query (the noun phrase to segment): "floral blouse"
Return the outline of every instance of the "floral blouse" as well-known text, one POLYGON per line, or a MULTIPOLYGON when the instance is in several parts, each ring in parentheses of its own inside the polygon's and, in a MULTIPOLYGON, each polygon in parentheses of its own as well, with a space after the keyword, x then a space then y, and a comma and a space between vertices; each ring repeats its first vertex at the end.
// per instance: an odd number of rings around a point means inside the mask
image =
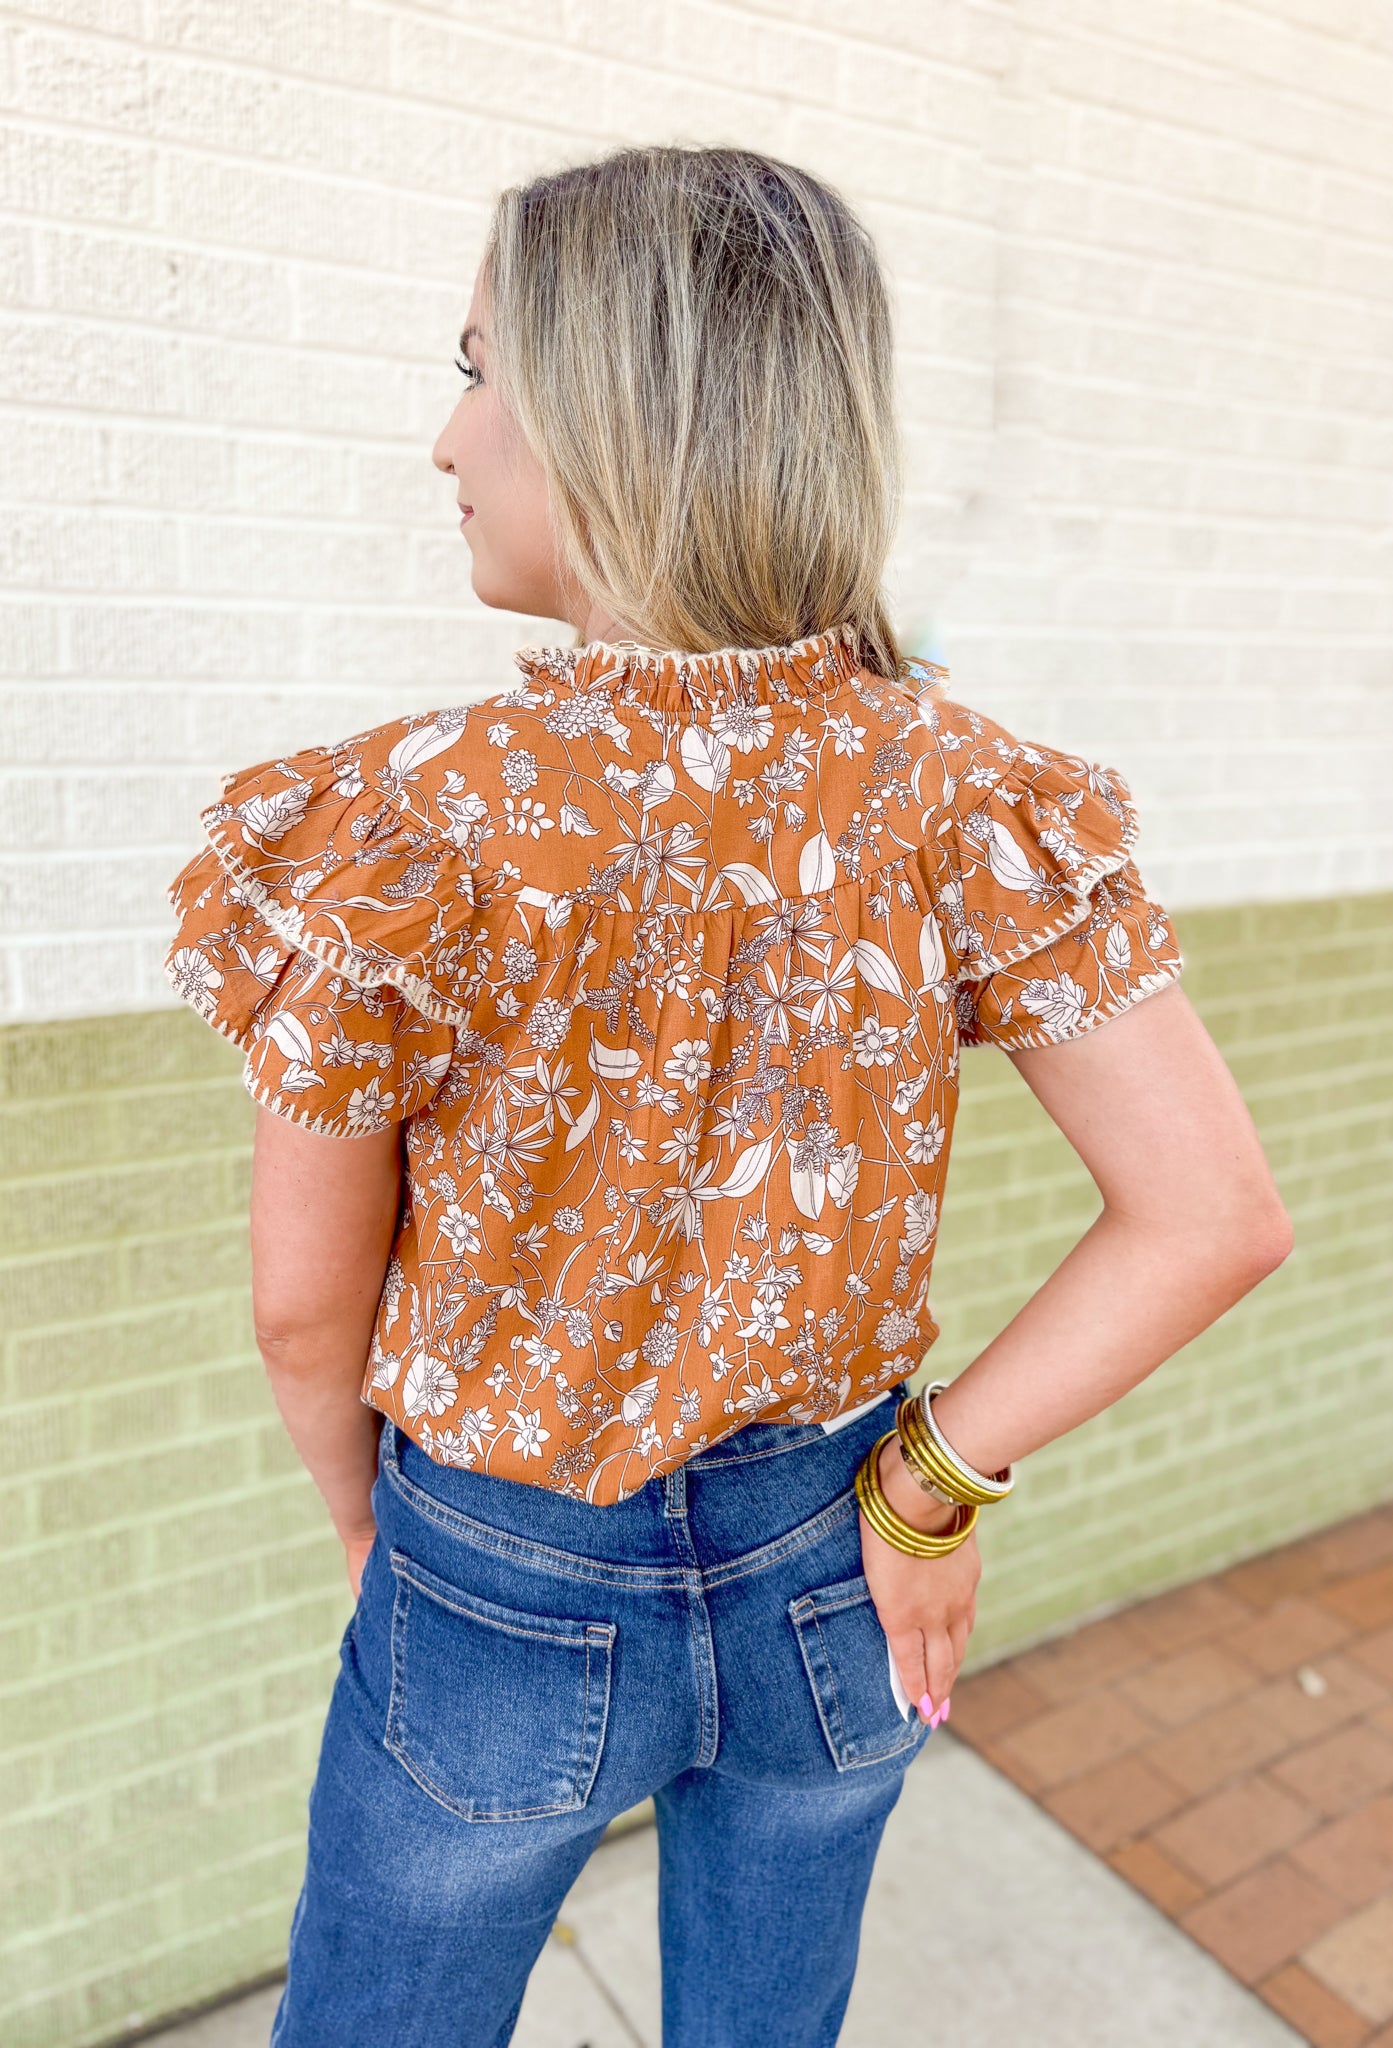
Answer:
POLYGON ((1042 1047, 1087 1031, 1180 976, 1175 930, 1132 862, 1138 815, 1120 772, 1013 734, 945 694, 946 669, 911 663, 895 681, 861 669, 845 628, 786 647, 692 655, 603 643, 522 649, 516 685, 484 701, 411 716, 229 774, 202 818, 207 841, 169 887, 179 926, 164 965, 175 991, 245 1052, 244 1085, 272 1113, 339 1139, 401 1125, 403 1195, 360 1394, 439 1460, 610 1504, 751 1420, 830 1423, 915 1369, 939 1332, 927 1298, 965 1045, 1042 1047))

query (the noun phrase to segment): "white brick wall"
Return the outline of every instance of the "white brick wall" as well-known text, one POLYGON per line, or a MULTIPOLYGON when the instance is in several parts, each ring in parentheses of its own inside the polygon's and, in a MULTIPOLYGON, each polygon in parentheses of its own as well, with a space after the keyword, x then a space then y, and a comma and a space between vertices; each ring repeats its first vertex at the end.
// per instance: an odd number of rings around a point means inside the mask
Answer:
POLYGON ((1175 906, 1389 888, 1393 866, 1393 0, 865 0, 759 0, 36 0, 0 11, 1 491, 9 501, 0 539, 0 1015, 43 1018, 162 1004, 163 882, 193 847, 192 817, 225 769, 394 714, 506 687, 512 647, 553 629, 476 605, 446 483, 428 454, 459 385, 450 361, 493 193, 500 184, 623 140, 740 141, 801 161, 841 183, 875 231, 897 289, 910 491, 893 583, 908 641, 951 665, 954 690, 1020 729, 1120 765, 1140 798, 1146 879, 1175 906))

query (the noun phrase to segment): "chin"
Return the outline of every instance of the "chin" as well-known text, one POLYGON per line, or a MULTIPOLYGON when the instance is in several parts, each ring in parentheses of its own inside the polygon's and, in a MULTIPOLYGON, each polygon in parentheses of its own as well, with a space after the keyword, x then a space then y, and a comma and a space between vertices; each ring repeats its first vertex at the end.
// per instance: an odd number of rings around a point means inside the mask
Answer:
POLYGON ((474 593, 481 603, 490 608, 527 615, 536 613, 536 606, 529 601, 529 594, 517 581, 499 573, 475 557, 471 565, 471 584, 474 593))

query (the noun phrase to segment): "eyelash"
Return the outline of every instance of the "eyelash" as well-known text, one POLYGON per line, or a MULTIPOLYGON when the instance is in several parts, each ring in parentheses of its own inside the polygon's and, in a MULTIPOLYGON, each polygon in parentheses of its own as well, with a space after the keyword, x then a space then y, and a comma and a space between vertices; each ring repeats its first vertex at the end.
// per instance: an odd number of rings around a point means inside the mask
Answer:
POLYGON ((459 356, 454 359, 456 366, 467 379, 474 380, 466 386, 470 389, 474 388, 481 379, 481 374, 477 368, 459 356))

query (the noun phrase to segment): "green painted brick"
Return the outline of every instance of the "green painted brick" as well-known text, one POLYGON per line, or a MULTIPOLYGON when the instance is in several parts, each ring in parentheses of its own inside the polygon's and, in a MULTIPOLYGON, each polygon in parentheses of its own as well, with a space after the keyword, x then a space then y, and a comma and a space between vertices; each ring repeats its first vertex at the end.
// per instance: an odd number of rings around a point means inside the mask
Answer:
MULTIPOLYGON (((251 1431, 244 1430, 204 1440, 195 1456, 181 1446, 165 1447, 154 1437, 138 1460, 125 1457, 90 1462, 82 1486, 75 1487, 66 1474, 42 1481, 39 1491, 39 1522, 44 1535, 98 1528, 109 1522, 145 1518, 165 1507, 197 1499, 216 1500, 221 1494, 246 1488, 252 1475, 251 1431)), ((147 1406, 153 1430, 158 1421, 157 1403, 147 1406)))
POLYGON ((5 1929, 7 1940, 18 1941, 35 1931, 53 1927, 61 1921, 67 1909, 64 1880, 61 1875, 52 1874, 45 1878, 26 1876, 0 1886, 0 1928, 5 1929))
POLYGON ((191 1378, 188 1387, 194 1415, 201 1428, 218 1429, 253 1421, 264 1422, 278 1414, 268 1377, 259 1356, 254 1360, 233 1361, 204 1371, 191 1378))
POLYGON ((238 1983, 263 1979, 270 1958, 283 1953, 289 1917, 273 1909, 251 1909, 231 1921, 176 1936, 163 1949, 150 1951, 122 1970, 95 1977, 80 1988, 81 2033, 56 2037, 64 2042, 106 2041, 147 2025, 152 2016, 183 2011, 207 1998, 203 1987, 216 1958, 235 1971, 238 1983))
POLYGON ((299 1837, 303 1842, 306 1820, 304 1796, 299 1788, 259 1786, 234 1801, 204 1804, 195 1810, 176 1812, 134 1834, 93 1846, 83 1876, 94 1902, 115 1892, 159 1894, 178 1870, 194 1873, 234 1862, 248 1853, 299 1837))
POLYGON ((210 1759, 213 1795, 218 1801, 238 1800, 269 1782, 279 1782, 298 1787, 312 1770, 319 1743, 320 1729, 307 1720, 257 1732, 253 1738, 220 1751, 210 1759))
MULTIPOLYGON (((4 1693, 11 1693, 41 1677, 45 1664, 43 1653, 43 1633, 40 1623, 34 1620, 19 1620, 0 1626, 0 1686, 4 1693)), ((3 1693, 0 1693, 0 1716, 3 1716, 3 1693)))
POLYGON ((212 1568, 153 1581, 109 1594, 97 1612, 72 1605, 49 1614, 45 1627, 46 1652, 51 1663, 71 1669, 121 1653, 133 1643, 144 1643, 201 1629, 208 1615, 215 1612, 225 1620, 255 1607, 258 1599, 251 1574, 237 1564, 221 1564, 212 1568))
POLYGON ((104 1241, 121 1241, 212 1224, 244 1226, 245 1191, 241 1183, 240 1161, 217 1158, 210 1160, 171 1160, 126 1167, 107 1166, 69 1174, 37 1176, 0 1190, 0 1240, 7 1258, 69 1245, 84 1247, 104 1241))
POLYGON ((19 1401, 39 1391, 58 1396, 106 1384, 122 1384, 181 1374, 206 1363, 248 1356, 254 1347, 245 1269, 234 1286, 222 1291, 211 1290, 173 1302, 122 1310, 108 1303, 103 1314, 83 1321, 52 1322, 23 1331, 12 1330, 5 1348, 8 1397, 19 1401))
POLYGON ((125 1166, 143 1160, 207 1157, 221 1151, 244 1150, 250 1140, 255 1106, 240 1082, 215 1077, 86 1097, 84 1114, 74 1115, 72 1098, 64 1096, 0 1104, 0 1184, 27 1179, 31 1175, 125 1166))
POLYGON ((157 1941, 166 1930, 161 1924, 161 1899, 157 1894, 136 1902, 110 1896, 81 1917, 42 1937, 33 1936, 14 1942, 13 1961, 28 1978, 42 1982, 61 1980, 64 1976, 121 1968, 133 1953, 157 1941))
POLYGON ((210 1223, 205 1228, 124 1241, 120 1247, 123 1299, 135 1305, 187 1297, 192 1273, 217 1291, 236 1284, 246 1276, 248 1258, 246 1221, 210 1223))
POLYGON ((128 1089, 135 1078, 148 1087, 207 1078, 228 1078, 241 1072, 242 1056, 189 1009, 175 1008, 120 1016, 9 1026, 0 1031, 0 1101, 69 1098, 128 1089))
POLYGON ((327 1707, 329 1693, 338 1669, 338 1643, 353 1608, 345 1587, 344 1599, 336 1617, 336 1624, 315 1658, 266 1672, 263 1678, 263 1696, 268 1720, 288 1719, 300 1712, 317 1709, 322 1716, 327 1707))
POLYGON ((87 1857, 97 1852, 104 1840, 104 1814, 100 1798, 84 1804, 0 1817, 0 1869, 24 1871, 38 1877, 62 1872, 70 1883, 74 1874, 84 1866, 87 1857))
POLYGON ((186 1445, 191 1459, 197 1458, 199 1439, 214 1434, 199 1416, 195 1385, 190 1377, 171 1377, 161 1382, 139 1383, 90 1397, 83 1403, 80 1457, 113 1457, 123 1452, 140 1454, 149 1443, 153 1426, 158 1428, 162 1440, 186 1445))
POLYGON ((109 1797, 113 1831, 118 1838, 176 1815, 205 1812, 212 1803, 209 1781, 210 1775, 201 1757, 194 1763, 163 1768, 114 1789, 109 1797))
POLYGON ((321 1501, 306 1473, 284 1479, 277 1488, 243 1488, 231 1499, 164 1513, 149 1528, 149 1571, 162 1573, 169 1570, 171 1559, 190 1565, 202 1559, 252 1559, 278 1541, 285 1541, 308 1530, 325 1531, 331 1527, 321 1501))
POLYGON ((12 1335, 41 1324, 96 1317, 110 1312, 122 1300, 119 1249, 105 1246, 87 1250, 70 1249, 55 1256, 38 1255, 0 1265, 0 1305, 3 1309, 3 1328, 12 1335))
POLYGON ((263 1697, 263 1673, 233 1677, 173 1706, 161 1702, 152 1711, 90 1728, 47 1749, 53 1791, 60 1801, 100 1794, 159 1764, 201 1754, 214 1761, 226 1745, 251 1738, 267 1726, 263 1697))

